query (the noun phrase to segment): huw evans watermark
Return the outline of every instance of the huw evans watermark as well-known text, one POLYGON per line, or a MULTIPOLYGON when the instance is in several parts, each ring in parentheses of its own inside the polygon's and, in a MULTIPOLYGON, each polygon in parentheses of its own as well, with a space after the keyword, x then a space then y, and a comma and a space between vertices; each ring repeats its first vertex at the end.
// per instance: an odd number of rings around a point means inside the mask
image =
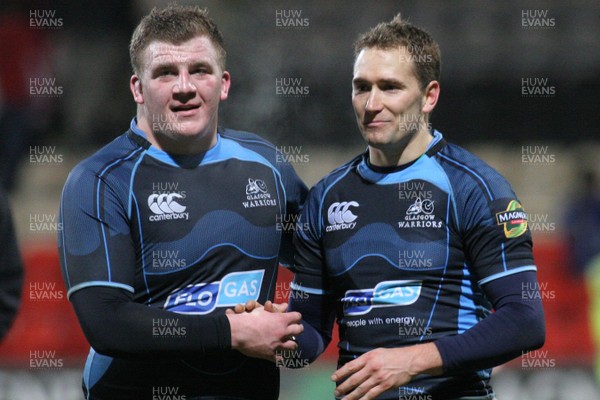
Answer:
POLYGON ((153 386, 152 391, 152 400, 187 400, 186 394, 179 394, 180 388, 176 386, 153 386))
POLYGON ((41 233, 56 233, 63 230, 63 225, 56 214, 34 213, 29 215, 29 228, 30 232, 41 233))
POLYGON ((29 163, 37 165, 48 165, 50 166, 63 164, 64 158, 62 154, 57 153, 57 149, 56 146, 47 146, 30 146, 29 153, 29 163))
POLYGON ((310 158, 308 154, 303 151, 303 146, 288 146, 276 146, 276 163, 286 163, 301 164, 310 162, 310 158))
POLYGON ((551 84, 549 78, 545 77, 521 77, 521 96, 531 98, 546 98, 555 97, 556 93, 556 86, 551 84))
POLYGON ((178 269, 185 268, 187 265, 186 259, 180 256, 180 250, 152 250, 152 258, 151 265, 153 269, 158 270, 163 270, 178 269))
POLYGON ((541 165, 543 166, 554 165, 557 161, 556 153, 555 155, 548 146, 533 145, 521 146, 521 160, 523 164, 532 165, 541 165))
POLYGON ((310 23, 309 18, 304 16, 302 10, 294 9, 279 9, 275 11, 275 25, 277 29, 305 29, 309 27, 310 23))
POLYGON ((303 84, 303 78, 297 77, 283 77, 275 79, 275 92, 278 97, 307 97, 310 93, 310 89, 308 85, 303 84))
POLYGON ((432 395, 427 393, 425 387, 399 387, 398 390, 398 400, 433 400, 432 395))
POLYGON ((33 77, 29 79, 29 95, 32 97, 61 97, 64 92, 63 86, 57 84, 56 78, 50 77, 33 77))
POLYGON ((523 29, 550 29, 555 28, 556 24, 556 18, 551 16, 548 9, 521 9, 521 25, 523 29))
POLYGON ((164 318, 153 318, 152 323, 152 336, 155 338, 184 338, 187 334, 187 327, 181 325, 181 322, 179 318, 171 317, 164 318))
POLYGON ((34 301, 60 301, 65 299, 64 291, 59 288, 56 282, 29 282, 29 300, 34 301))
POLYGON ((552 358, 547 350, 534 350, 536 351, 523 352, 521 358, 521 369, 552 369, 556 367, 556 359, 552 358))
POLYGON ((304 368, 308 367, 309 363, 309 359, 302 356, 302 350, 276 350, 276 367, 286 369, 293 369, 304 368))
POLYGON ((63 18, 57 15, 57 10, 45 9, 30 9, 29 14, 29 27, 36 29, 62 29, 64 24, 63 18))
POLYGON ((59 369, 63 368, 64 364, 64 360, 57 357, 57 352, 54 350, 31 350, 29 353, 29 369, 59 369))

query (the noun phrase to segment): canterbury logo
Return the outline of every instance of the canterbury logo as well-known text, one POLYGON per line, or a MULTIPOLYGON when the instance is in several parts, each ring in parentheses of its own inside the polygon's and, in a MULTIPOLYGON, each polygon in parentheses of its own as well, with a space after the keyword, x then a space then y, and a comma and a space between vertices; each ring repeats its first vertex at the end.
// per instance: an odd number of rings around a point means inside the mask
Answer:
POLYGON ((188 219, 188 213, 185 212, 186 208, 187 207, 180 204, 175 200, 182 200, 184 197, 178 193, 164 193, 162 194, 151 194, 148 198, 148 205, 150 210, 156 215, 150 216, 149 220, 154 221, 180 219, 188 219))
POLYGON ((355 201, 351 201, 349 202, 338 202, 332 203, 328 209, 328 219, 329 225, 326 229, 328 232, 336 230, 349 229, 353 229, 357 223, 355 221, 358 217, 351 212, 350 207, 359 207, 359 203, 355 201))

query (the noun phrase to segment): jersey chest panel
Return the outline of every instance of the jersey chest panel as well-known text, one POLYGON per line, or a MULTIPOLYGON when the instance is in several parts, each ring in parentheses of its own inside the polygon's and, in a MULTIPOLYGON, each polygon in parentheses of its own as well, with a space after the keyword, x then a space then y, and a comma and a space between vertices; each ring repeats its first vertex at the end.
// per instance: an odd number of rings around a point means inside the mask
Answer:
POLYGON ((376 344, 384 346, 414 343, 437 334, 442 331, 455 329, 456 311, 455 303, 459 301, 464 273, 464 261, 452 211, 452 198, 448 192, 425 180, 417 179, 395 184, 375 185, 356 177, 349 177, 336 186, 325 196, 322 208, 323 243, 331 289, 339 304, 338 317, 343 346, 349 342, 358 346, 373 342, 373 337, 377 337, 376 344), (450 300, 443 304, 436 304, 441 292, 450 300), (432 322, 431 316, 444 314, 447 318, 437 318, 432 322))
POLYGON ((283 193, 273 170, 262 164, 231 159, 190 169, 179 169, 150 159, 143 161, 135 177, 132 222, 136 252, 136 292, 149 303, 179 312, 202 314, 210 313, 215 309, 251 299, 264 301, 271 291, 271 279, 277 265, 277 256, 281 235, 276 224, 284 209, 283 193), (153 293, 151 298, 144 293, 153 293))
POLYGON ((454 220, 451 215, 451 197, 447 192, 424 180, 413 180, 397 184, 376 185, 364 181, 357 177, 350 177, 325 196, 322 207, 323 244, 329 275, 339 277, 348 274, 359 286, 376 283, 382 280, 384 271, 389 271, 390 278, 421 279, 440 278, 450 261, 450 252, 455 245, 454 230, 454 220))

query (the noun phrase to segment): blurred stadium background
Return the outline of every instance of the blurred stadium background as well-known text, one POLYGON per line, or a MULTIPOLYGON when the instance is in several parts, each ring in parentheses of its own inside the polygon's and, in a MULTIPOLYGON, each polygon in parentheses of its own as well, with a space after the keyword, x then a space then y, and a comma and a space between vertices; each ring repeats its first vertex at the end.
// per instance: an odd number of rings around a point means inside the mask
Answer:
MULTIPOLYGON (((350 102, 353 42, 357 34, 399 12, 430 31, 442 48, 442 95, 431 122, 446 138, 471 150, 508 177, 529 214, 547 319, 547 340, 544 348, 496 369, 493 380, 499 400, 545 400, 600 399, 592 371, 594 348, 591 338, 584 278, 574 264, 565 239, 567 232, 581 221, 566 216, 574 200, 582 195, 581 177, 584 170, 600 172, 600 99, 600 2, 582 0, 567 2, 557 0, 512 2, 464 0, 342 1, 179 1, 207 6, 225 36, 233 85, 229 100, 222 105, 221 122, 223 126, 256 132, 272 141, 295 160, 294 166, 308 185, 364 148, 355 124, 350 102)), ((62 400, 81 399, 80 380, 87 347, 65 295, 56 252, 57 206, 66 175, 77 162, 126 129, 135 111, 129 92, 128 40, 136 22, 152 7, 166 2, 145 0, 57 1, 5 1, 0 2, 0 157, 1 183, 9 190, 16 227, 26 267, 22 306, 11 331, 0 347, 0 400, 43 399, 62 400)), ((331 345, 324 357, 304 370, 282 370, 282 400, 330 399, 333 387, 328 378, 335 367, 335 348, 331 345)), ((285 271, 280 276, 281 288, 289 275, 285 271)))

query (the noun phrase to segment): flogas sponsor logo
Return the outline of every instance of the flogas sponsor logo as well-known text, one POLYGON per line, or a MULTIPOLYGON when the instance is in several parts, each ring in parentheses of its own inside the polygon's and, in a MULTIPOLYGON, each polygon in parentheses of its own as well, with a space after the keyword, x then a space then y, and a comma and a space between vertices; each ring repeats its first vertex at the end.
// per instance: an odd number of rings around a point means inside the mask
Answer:
POLYGON ((397 280, 399 281, 387 281, 381 282, 372 289, 366 289, 350 290, 346 291, 344 296, 341 300, 343 304, 344 315, 348 316, 361 315, 368 313, 374 308, 401 306, 405 306, 415 303, 418 299, 420 295, 422 283, 419 281, 397 280))
POLYGON ((208 314, 218 307, 229 307, 244 303, 249 300, 258 300, 261 288, 264 270, 252 270, 254 271, 235 272, 225 275, 222 280, 209 283, 200 283, 188 285, 185 287, 174 290, 167 298, 164 305, 164 309, 175 312, 187 314, 208 314))

